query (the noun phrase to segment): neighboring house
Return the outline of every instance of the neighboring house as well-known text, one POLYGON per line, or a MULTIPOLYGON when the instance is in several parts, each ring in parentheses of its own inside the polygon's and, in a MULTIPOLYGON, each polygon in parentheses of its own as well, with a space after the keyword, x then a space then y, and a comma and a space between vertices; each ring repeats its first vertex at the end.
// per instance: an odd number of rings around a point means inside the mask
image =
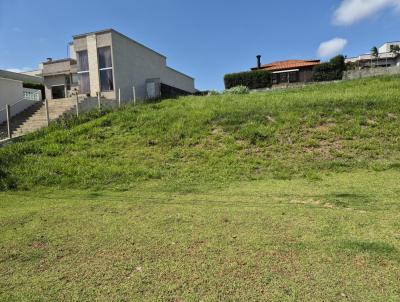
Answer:
POLYGON ((262 58, 258 55, 257 67, 251 68, 251 70, 263 70, 268 71, 272 73, 272 85, 282 85, 294 83, 304 83, 312 81, 313 73, 313 67, 320 64, 320 60, 293 60, 279 61, 263 65, 262 66, 260 59, 262 58))
POLYGON ((391 46, 395 45, 400 46, 400 42, 387 42, 381 46, 378 50, 378 56, 376 57, 371 54, 363 54, 356 57, 346 58, 345 63, 353 63, 357 65, 361 69, 375 67, 385 67, 400 66, 400 54, 391 52, 391 46))
POLYGON ((0 70, 0 77, 3 78, 17 80, 27 84, 43 84, 43 78, 40 76, 34 76, 21 73, 18 73, 5 70, 0 70))
POLYGON ((14 116, 18 114, 31 106, 42 99, 41 91, 27 88, 24 88, 24 83, 36 84, 40 84, 43 80, 41 78, 24 75, 17 73, 1 70, 0 71, 0 124, 6 121, 6 105, 10 105, 10 115, 14 116))
POLYGON ((26 71, 21 72, 21 74, 23 74, 33 76, 42 77, 43 66, 42 62, 40 65, 39 63, 38 69, 34 70, 26 71))
POLYGON ((95 97, 100 93, 105 99, 117 99, 128 100, 133 99, 134 88, 138 99, 157 98, 167 93, 173 95, 195 93, 194 79, 167 66, 166 57, 112 29, 99 31, 75 36, 69 46, 69 58, 58 60, 49 59, 43 63, 43 76, 47 99, 57 99, 69 97, 77 92, 81 95, 95 97))

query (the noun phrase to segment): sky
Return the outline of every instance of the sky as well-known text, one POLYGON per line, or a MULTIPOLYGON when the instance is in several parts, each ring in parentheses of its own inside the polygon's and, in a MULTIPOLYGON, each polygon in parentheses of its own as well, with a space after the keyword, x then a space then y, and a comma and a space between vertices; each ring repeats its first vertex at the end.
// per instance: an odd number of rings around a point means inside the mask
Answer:
POLYGON ((261 54, 263 64, 279 60, 294 59, 317 59, 326 60, 339 53, 350 56, 368 53, 373 46, 379 46, 385 42, 400 40, 400 0, 305 0, 301 1, 291 0, 268 1, 264 0, 117 0, 108 1, 80 0, 57 1, 52 0, 0 0, 0 69, 19 70, 27 70, 36 69, 38 64, 48 57, 58 59, 67 57, 67 43, 71 41, 73 35, 104 29, 112 28, 153 49, 167 56, 168 65, 195 78, 197 90, 223 89, 223 76, 227 73, 245 71, 256 65, 256 55, 261 54))

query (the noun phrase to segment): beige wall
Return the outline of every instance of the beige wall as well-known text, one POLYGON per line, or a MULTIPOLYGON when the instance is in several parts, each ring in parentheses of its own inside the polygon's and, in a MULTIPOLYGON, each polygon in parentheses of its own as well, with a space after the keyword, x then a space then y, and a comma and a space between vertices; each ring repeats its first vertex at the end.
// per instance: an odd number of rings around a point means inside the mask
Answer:
POLYGON ((87 36, 87 42, 88 60, 89 66, 90 88, 90 93, 92 97, 95 97, 100 90, 99 79, 99 71, 97 53, 97 39, 95 34, 87 36))
POLYGON ((43 67, 43 74, 44 76, 49 75, 62 73, 66 73, 66 74, 70 73, 71 68, 71 64, 69 60, 65 60, 67 61, 52 62, 54 63, 48 64, 45 63, 43 67))

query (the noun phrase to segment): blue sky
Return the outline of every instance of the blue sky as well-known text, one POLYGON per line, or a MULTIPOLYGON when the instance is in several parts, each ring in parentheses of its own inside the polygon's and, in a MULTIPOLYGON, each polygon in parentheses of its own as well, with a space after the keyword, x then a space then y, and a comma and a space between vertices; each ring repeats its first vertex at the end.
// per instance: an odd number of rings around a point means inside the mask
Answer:
POLYGON ((64 58, 67 53, 67 44, 73 35, 108 28, 113 28, 167 56, 169 65, 196 78, 197 89, 223 89, 223 77, 225 73, 247 70, 255 65, 257 54, 261 54, 263 63, 279 60, 292 59, 312 59, 333 55, 339 52, 349 56, 367 52, 375 45, 379 46, 386 41, 400 40, 400 0, 335 0, 331 1, 311 0, 296 1, 292 0, 267 1, 263 0, 230 1, 226 0, 116 0, 111 1, 75 0, 62 1, 46 0, 0 0, 0 69, 33 69, 47 57, 64 58), (321 43, 331 41, 320 48, 321 43))

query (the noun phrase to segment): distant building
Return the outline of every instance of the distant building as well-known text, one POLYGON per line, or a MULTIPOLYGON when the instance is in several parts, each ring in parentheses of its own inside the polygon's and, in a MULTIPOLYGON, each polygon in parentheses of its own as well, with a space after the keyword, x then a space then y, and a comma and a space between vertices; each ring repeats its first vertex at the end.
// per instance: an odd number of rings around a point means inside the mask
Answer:
POLYGON ((49 59, 43 63, 42 75, 44 79, 45 90, 47 100, 67 98, 76 93, 93 97, 100 93, 106 99, 117 99, 120 91, 122 100, 128 100, 133 98, 133 87, 135 87, 137 99, 157 98, 161 96, 164 90, 171 94, 186 94, 195 92, 195 86, 193 78, 171 68, 166 65, 166 57, 112 29, 73 36, 73 41, 69 45, 69 58, 58 60, 49 59))
POLYGON ((400 42, 393 41, 395 42, 388 42, 384 44, 378 48, 378 56, 376 57, 370 53, 360 55, 356 57, 346 58, 345 63, 353 63, 357 65, 359 69, 369 68, 374 67, 383 67, 400 66, 400 53, 391 52, 392 46, 400 46, 400 42))
POLYGON ((313 77, 313 67, 320 64, 320 60, 291 60, 272 62, 272 63, 261 65, 261 56, 257 56, 257 67, 250 68, 253 70, 263 70, 268 71, 272 73, 272 84, 274 85, 296 83, 304 83, 311 82, 313 77))

